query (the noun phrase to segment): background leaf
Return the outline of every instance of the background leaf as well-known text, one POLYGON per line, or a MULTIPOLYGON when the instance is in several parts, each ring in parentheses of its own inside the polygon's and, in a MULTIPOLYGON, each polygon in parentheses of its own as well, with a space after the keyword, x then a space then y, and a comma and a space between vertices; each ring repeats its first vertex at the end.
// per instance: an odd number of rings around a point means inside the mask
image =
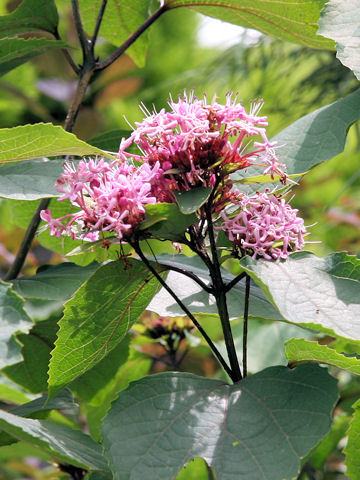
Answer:
MULTIPOLYGON (((109 0, 103 19, 100 30, 100 35, 113 44, 118 47, 141 25, 142 25, 149 15, 149 2, 146 0, 132 0, 130 4, 127 0, 109 0)), ((95 0, 90 2, 86 0, 80 0, 81 13, 84 25, 89 35, 92 35, 101 4, 101 0, 95 0)), ((148 39, 147 31, 145 34, 141 35, 131 47, 127 50, 127 54, 129 54, 140 67, 144 66, 148 39)))
MULTIPOLYGON (((255 282, 262 287, 266 295, 277 307, 282 315, 287 321, 333 335, 352 340, 360 341, 360 325, 359 321, 360 309, 359 289, 360 285, 360 274, 356 279, 340 278, 330 274, 341 259, 335 254, 324 258, 320 258, 308 252, 299 252, 291 255, 286 261, 269 261, 244 257, 240 262, 255 282)), ((350 258, 360 266, 360 258, 356 261, 354 257, 350 258)))
POLYGON ((131 131, 122 129, 112 129, 94 137, 88 140, 88 143, 103 150, 115 152, 118 152, 121 140, 123 137, 127 138, 131 135, 131 131))
POLYGON ((328 0, 320 16, 318 34, 336 41, 337 57, 343 64, 351 69, 360 81, 360 29, 359 25, 360 9, 360 4, 358 0, 348 0, 345 2, 342 0, 328 0))
POLYGON ((21 359, 20 352, 20 345, 15 341, 14 334, 17 332, 27 332, 31 327, 33 323, 27 314, 24 310, 24 300, 16 293, 12 289, 11 285, 0 280, 0 364, 0 368, 13 364, 21 359))
POLYGON ((21 296, 25 298, 25 309, 32 318, 43 320, 47 318, 52 313, 61 310, 64 304, 73 294, 100 266, 94 262, 85 267, 78 266, 72 263, 63 263, 56 265, 45 265, 38 269, 36 275, 26 276, 13 280, 13 287, 21 296))
POLYGON ((325 0, 319 0, 315 2, 310 2, 302 0, 292 1, 287 0, 280 2, 273 0, 209 0, 205 1, 181 0, 167 0, 165 3, 171 8, 176 8, 187 5, 200 13, 214 17, 224 21, 248 28, 256 29, 268 35, 281 39, 301 44, 310 47, 324 49, 333 49, 333 42, 318 37, 316 33, 317 27, 316 23, 320 15, 321 9, 325 3, 325 0))
POLYGON ((11 70, 28 61, 32 58, 54 49, 67 47, 65 43, 61 41, 45 39, 46 38, 4 38, 0 40, 0 76, 3 75, 11 70))
POLYGON ((54 160, 50 161, 44 158, 42 159, 36 159, 13 164, 0 165, 0 197, 10 198, 16 200, 36 200, 42 198, 59 197, 60 193, 55 190, 55 182, 60 176, 63 170, 63 160, 54 160))
POLYGON ((23 360, 15 364, 7 366, 2 370, 5 375, 13 381, 27 390, 33 393, 42 393, 47 391, 48 368, 50 357, 50 353, 53 348, 56 337, 58 317, 54 317, 44 321, 40 322, 35 325, 27 335, 18 333, 17 338, 22 345, 21 351, 23 360))
POLYGON ((58 21, 58 15, 54 0, 23 0, 16 10, 11 13, 11 14, 0 17, 0 36, 1 38, 15 34, 37 30, 43 30, 53 34, 56 32, 58 21))
POLYGON ((304 172, 316 165, 332 158, 343 151, 345 143, 347 132, 351 124, 360 118, 360 89, 346 97, 319 109, 301 118, 286 128, 272 139, 282 146, 276 151, 281 162, 286 164, 287 168, 287 172, 291 174, 304 172))
POLYGON ((291 479, 297 474, 301 457, 326 433, 330 425, 330 413, 337 398, 336 382, 325 370, 313 365, 306 365, 292 370, 282 367, 271 367, 234 385, 185 373, 167 373, 149 376, 131 384, 113 404, 103 426, 103 442, 115 479, 120 480, 134 479, 167 480, 174 478, 181 468, 194 457, 201 457, 214 468, 218 480, 257 480, 264 477, 270 480, 291 479))
POLYGON ((86 143, 79 139, 74 135, 65 131, 62 127, 53 125, 49 123, 39 123, 39 124, 19 126, 17 127, 0 129, 0 144, 1 148, 0 157, 0 162, 15 161, 37 158, 45 156, 76 155, 74 156, 93 155, 110 156, 101 150, 86 143))
POLYGON ((91 468, 95 470, 107 471, 108 467, 101 453, 101 447, 93 441, 90 437, 79 431, 43 420, 28 419, 0 410, 0 428, 16 438, 30 443, 38 447, 59 460, 74 465, 85 468, 91 468))
POLYGON ((120 261, 108 263, 99 268, 79 289, 71 300, 66 303, 65 307, 64 316, 59 323, 60 327, 55 348, 52 353, 49 372, 49 384, 51 396, 63 388, 67 384, 90 369, 99 362, 117 345, 122 341, 133 324, 145 308, 158 289, 158 282, 140 261, 128 260, 126 265, 120 261))

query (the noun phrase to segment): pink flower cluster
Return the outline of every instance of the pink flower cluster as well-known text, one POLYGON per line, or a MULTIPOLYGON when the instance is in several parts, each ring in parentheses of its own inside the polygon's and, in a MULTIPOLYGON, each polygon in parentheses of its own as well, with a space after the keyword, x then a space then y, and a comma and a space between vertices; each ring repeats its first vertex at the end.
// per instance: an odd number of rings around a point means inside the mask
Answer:
MULTIPOLYGON (((306 232, 303 220, 297 217, 297 210, 292 209, 284 199, 268 192, 247 196, 233 189, 231 173, 252 165, 264 166, 264 174, 278 175, 285 184, 286 179, 285 166, 278 161, 274 148, 275 144, 269 141, 266 134, 267 118, 259 115, 262 105, 261 101, 253 103, 249 114, 238 100, 228 94, 225 106, 214 100, 210 103, 185 94, 176 102, 169 100, 170 111, 161 110, 152 114, 145 110, 146 118, 137 124, 129 138, 121 141, 118 160, 111 163, 104 160, 80 161, 77 166, 68 162, 55 188, 62 194, 60 201, 67 199, 81 210, 54 220, 49 210, 41 211, 41 218, 49 224, 50 233, 58 237, 64 234, 80 239, 97 240, 100 233, 111 232, 121 241, 127 241, 145 217, 145 205, 165 202, 176 203, 174 192, 190 190, 199 187, 214 187, 211 207, 215 218, 220 211, 223 224, 216 228, 224 230, 235 246, 245 253, 250 252, 254 257, 275 258, 286 258, 289 251, 300 250, 304 244, 303 236, 306 232), (231 204, 237 205, 239 213, 230 219, 224 209, 231 204), (137 145, 142 153, 137 155, 127 151, 131 145, 137 145)), ((205 220, 205 214, 199 210, 199 218, 205 220)))
POLYGON ((254 102, 248 114, 244 106, 228 93, 225 106, 214 101, 208 105, 205 97, 202 101, 192 95, 188 96, 184 92, 184 97, 175 102, 171 99, 168 103, 171 109, 168 113, 164 108, 158 113, 151 114, 145 110, 147 117, 141 122, 135 122, 136 127, 128 139, 123 139, 120 145, 119 157, 123 160, 130 157, 152 166, 159 163, 163 173, 153 184, 153 191, 159 202, 175 202, 173 191, 184 191, 202 186, 213 187, 217 177, 222 179, 224 184, 231 184, 229 173, 256 164, 264 167, 264 174, 270 174, 272 178, 276 173, 285 181, 286 175, 284 171, 285 166, 278 161, 274 148, 276 144, 269 141, 266 134, 267 117, 258 115, 263 101, 254 102), (126 151, 132 144, 136 144, 144 155, 134 155, 126 151), (258 142, 255 137, 260 137, 258 142))
POLYGON ((254 258, 261 257, 268 259, 287 258, 289 252, 294 251, 301 250, 305 244, 304 239, 306 232, 303 219, 297 216, 298 210, 292 208, 286 203, 284 198, 278 198, 277 196, 266 191, 265 193, 258 193, 252 196, 242 195, 237 202, 242 210, 234 217, 229 219, 224 210, 221 214, 224 222, 222 226, 217 228, 225 231, 232 242, 238 247, 244 251, 251 251, 254 258))
POLYGON ((41 212, 41 218, 49 224, 51 234, 59 237, 63 234, 76 238, 95 240, 99 239, 99 232, 113 232, 120 240, 127 235, 144 219, 145 213, 144 205, 156 203, 156 198, 151 195, 151 182, 158 174, 160 164, 155 164, 152 169, 147 163, 137 167, 125 162, 120 164, 117 160, 111 163, 101 160, 80 161, 77 167, 70 163, 65 164, 65 169, 55 188, 64 195, 58 201, 69 199, 73 205, 79 206, 81 210, 57 219, 52 218, 51 212, 47 210, 41 212), (66 225, 62 222, 66 220, 66 225))

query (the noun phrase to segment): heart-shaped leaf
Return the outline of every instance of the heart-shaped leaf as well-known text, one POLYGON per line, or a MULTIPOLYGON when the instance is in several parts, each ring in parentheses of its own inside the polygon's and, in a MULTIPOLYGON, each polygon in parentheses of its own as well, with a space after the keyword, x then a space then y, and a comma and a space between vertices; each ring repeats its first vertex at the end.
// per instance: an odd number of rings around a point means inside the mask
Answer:
POLYGON ((110 467, 116 480, 172 480, 185 464, 195 457, 202 457, 215 471, 217 480, 268 480, 291 479, 297 474, 301 458, 323 437, 330 427, 330 413, 337 399, 336 381, 323 369, 315 365, 307 364, 292 370, 285 367, 271 367, 234 385, 185 373, 166 373, 149 376, 131 384, 127 389, 119 394, 103 424, 103 440, 110 467))

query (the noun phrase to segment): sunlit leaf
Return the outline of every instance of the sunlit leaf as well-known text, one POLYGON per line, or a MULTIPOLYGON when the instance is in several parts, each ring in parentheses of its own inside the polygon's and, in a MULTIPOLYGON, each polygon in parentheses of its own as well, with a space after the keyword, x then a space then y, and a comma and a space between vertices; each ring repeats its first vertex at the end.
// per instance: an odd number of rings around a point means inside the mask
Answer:
POLYGON ((205 15, 248 28, 256 29, 270 36, 304 45, 308 47, 323 49, 333 49, 333 42, 317 36, 317 22, 326 0, 311 1, 301 0, 285 0, 280 2, 275 0, 196 0, 167 0, 168 8, 177 8, 181 6, 187 6, 205 15))
POLYGON ((342 0, 329 0, 322 11, 320 17, 318 34, 336 41, 337 57, 343 64, 351 69, 360 81, 360 32, 359 28, 360 4, 358 0, 348 0, 345 2, 342 0))
MULTIPOLYGON (((214 298, 191 279, 177 272, 170 271, 167 278, 167 283, 177 295, 190 310, 193 314, 218 314, 218 312, 214 298)), ((166 265, 172 265, 189 271, 202 278, 205 282, 209 281, 209 273, 200 258, 196 256, 192 257, 188 257, 184 255, 173 255, 161 254, 156 256, 158 263, 166 265)), ((279 312, 269 301, 257 285, 252 285, 251 289, 250 306, 250 315, 254 317, 273 320, 284 320, 279 312)), ((185 314, 171 296, 167 293, 165 289, 161 289, 148 306, 148 309, 157 313, 162 316, 176 316, 185 314)), ((231 318, 235 319, 243 316, 244 309, 245 287, 244 279, 238 283, 227 295, 229 313, 231 318)), ((222 269, 223 278, 226 283, 233 280, 234 276, 222 269)))
POLYGON ((360 260, 350 256, 351 261, 356 263, 352 278, 337 277, 332 273, 339 263, 343 264, 347 254, 333 254, 321 259, 310 252, 299 252, 291 255, 286 261, 269 261, 244 257, 240 262, 256 283, 261 286, 267 296, 279 310, 282 315, 287 321, 333 335, 360 342, 360 299, 359 295, 360 281, 360 260))
POLYGON ((286 355, 290 363, 306 361, 314 361, 319 363, 323 363, 334 366, 338 368, 346 370, 356 375, 360 375, 360 357, 348 355, 344 355, 339 353, 325 345, 321 345, 316 342, 310 342, 303 339, 291 339, 286 344, 286 355))
POLYGON ((62 127, 53 125, 49 123, 39 123, 39 124, 19 126, 17 127, 0 129, 0 144, 1 148, 0 155, 0 162, 17 161, 37 158, 47 156, 73 155, 77 156, 92 155, 110 156, 101 150, 86 143, 79 139, 74 135, 65 131, 62 127))
POLYGON ((55 348, 52 353, 49 372, 49 383, 51 395, 53 395, 74 379, 85 373, 98 363, 125 338, 132 325, 143 311, 158 289, 158 282, 140 261, 128 259, 125 264, 121 261, 111 262, 102 266, 81 286, 72 299, 65 304, 64 316, 59 323, 60 327, 55 348))

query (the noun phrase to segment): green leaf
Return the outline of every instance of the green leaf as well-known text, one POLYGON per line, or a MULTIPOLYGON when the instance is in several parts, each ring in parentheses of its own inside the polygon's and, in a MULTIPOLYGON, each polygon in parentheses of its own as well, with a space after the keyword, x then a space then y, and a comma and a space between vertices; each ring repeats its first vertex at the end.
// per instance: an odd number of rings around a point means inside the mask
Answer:
POLYGON ((176 480, 211 480, 212 477, 209 476, 209 471, 207 465, 205 461, 199 458, 195 458, 188 463, 180 472, 176 477, 176 480))
MULTIPOLYGON (((280 182, 281 179, 279 175, 274 175, 272 179, 270 175, 257 175, 255 176, 251 176, 249 177, 245 176, 240 179, 236 180, 233 181, 234 184, 242 184, 246 185, 261 184, 267 184, 271 183, 280 182)), ((303 176, 303 175, 308 172, 302 172, 304 173, 299 173, 291 175, 287 175, 289 179, 297 178, 303 176)))
POLYGON ((197 221, 197 216, 194 214, 190 214, 184 215, 180 210, 177 204, 160 203, 152 205, 145 205, 146 215, 144 220, 139 227, 142 230, 146 230, 157 238, 175 241, 182 241, 184 238, 186 229, 191 225, 197 221))
MULTIPOLYGON (((287 365, 288 361, 285 353, 285 349, 284 345, 285 341, 295 337, 303 338, 305 336, 312 338, 314 334, 294 325, 281 322, 271 322, 252 318, 248 326, 247 355, 247 368, 249 373, 255 373, 269 366, 282 365, 287 365)), ((232 323, 232 331, 238 358, 242 358, 243 353, 243 321, 232 323)), ((217 344, 221 353, 226 356, 226 348, 224 340, 217 344)), ((204 327, 207 324, 203 322, 204 327)))
POLYGON ((22 350, 23 361, 3 368, 3 373, 10 379, 33 393, 41 393, 47 391, 47 381, 48 377, 47 373, 51 350, 53 349, 58 327, 57 323, 58 317, 55 317, 48 320, 37 323, 31 330, 28 335, 20 334, 17 337, 19 341, 23 345, 22 350))
POLYGON ((78 406, 74 402, 73 396, 69 389, 64 389, 63 391, 59 392, 59 394, 52 399, 47 402, 48 396, 46 394, 36 399, 15 408, 11 410, 11 413, 24 417, 26 417, 32 414, 40 411, 59 410, 75 410, 78 406))
POLYGON ((188 191, 180 192, 174 192, 178 206, 183 214, 190 214, 194 212, 200 208, 207 200, 211 194, 212 188, 208 187, 199 187, 188 191))
POLYGON ((360 375, 360 357, 345 355, 339 353, 325 345, 321 345, 316 342, 310 342, 303 339, 291 339, 286 344, 286 355, 290 363, 306 361, 314 361, 319 363, 323 363, 334 366, 338 368, 346 370, 356 375, 360 375))
POLYGON ((347 433, 348 437, 347 445, 344 451, 346 458, 345 463, 347 467, 346 474, 349 476, 350 480, 359 480, 360 464, 360 458, 359 454, 360 446, 360 399, 355 402, 355 403, 352 407, 355 413, 354 412, 353 418, 350 424, 350 427, 347 433))
POLYGON ((317 446, 311 453, 310 460, 311 465, 319 470, 323 470, 325 463, 330 455, 336 450, 339 443, 346 435, 346 431, 348 428, 351 417, 340 414, 334 418, 329 432, 321 442, 317 446))
POLYGON ((64 426, 55 424, 44 420, 37 420, 24 418, 4 411, 0 411, 0 427, 9 434, 20 440, 25 441, 43 450, 60 461, 83 468, 104 471, 108 471, 108 467, 102 454, 100 445, 96 443, 88 436, 83 433, 64 426))
MULTIPOLYGON (((149 16, 149 2, 145 0, 132 0, 130 5, 127 0, 110 0, 106 8, 100 30, 99 35, 111 43, 118 47, 126 41, 130 35, 134 33, 136 29, 142 25, 149 16)), ((88 34, 92 36, 101 4, 101 0, 95 0, 90 2, 87 0, 79 0, 81 10, 81 14, 84 26, 88 34)), ((139 67, 144 66, 148 41, 148 35, 146 31, 136 41, 126 52, 126 53, 132 57, 139 67)))
POLYGON ((120 343, 111 352, 92 368, 72 382, 70 386, 72 390, 76 392, 77 397, 89 403, 93 403, 92 401, 98 394, 98 392, 105 388, 109 384, 118 371, 127 360, 129 353, 129 335, 120 343))
POLYGON ((322 49, 333 49, 333 42, 317 36, 317 22, 326 0, 319 0, 310 2, 302 0, 293 1, 259 0, 197 0, 168 0, 168 9, 177 8, 181 6, 187 6, 201 13, 221 20, 248 28, 256 29, 270 36, 310 47, 322 49))
POLYGON ((332 273, 338 264, 344 262, 347 254, 333 254, 321 259, 310 252, 298 252, 293 254, 285 261, 269 261, 244 257, 240 262, 256 283, 260 285, 271 302, 276 305, 283 317, 289 322, 330 334, 336 337, 346 338, 355 341, 360 341, 360 325, 359 321, 360 309, 360 260, 350 256, 352 262, 356 262, 358 278, 354 279, 336 277, 332 273))
POLYGON ((29 401, 29 399, 25 393, 19 389, 19 387, 15 388, 7 379, 0 377, 0 398, 1 402, 12 404, 20 404, 25 403, 29 401))
POLYGON ((31 317, 42 320, 47 318, 52 313, 61 309, 66 301, 70 299, 73 294, 100 266, 94 262, 85 267, 78 266, 72 263, 64 263, 56 265, 45 265, 38 269, 36 275, 21 277, 12 281, 13 287, 21 296, 25 298, 25 309, 31 317))
POLYGON ((60 327, 55 348, 52 353, 49 374, 49 388, 52 396, 70 382, 90 369, 99 362, 114 348, 122 341, 133 324, 144 310, 158 289, 158 282, 140 261, 129 259, 126 264, 120 261, 112 262, 102 266, 81 286, 72 299, 65 304, 64 316, 59 323, 60 327))
POLYGON ((123 137, 127 138, 131 135, 131 131, 126 130, 122 129, 112 129, 101 134, 88 140, 88 143, 103 150, 114 152, 118 152, 121 140, 123 137))
POLYGON ((103 425, 103 442, 110 466, 116 480, 143 480, 171 480, 193 457, 201 457, 214 469, 218 480, 257 480, 264 477, 269 480, 292 479, 298 473, 300 460, 324 435, 330 427, 330 414, 337 399, 336 381, 323 369, 315 365, 303 365, 293 370, 282 367, 271 367, 234 385, 185 373, 166 373, 149 376, 131 384, 115 401, 103 425))
POLYGON ((116 373, 106 386, 98 390, 91 400, 85 406, 87 414, 87 422, 91 436, 99 442, 101 438, 101 428, 102 422, 118 392, 123 390, 128 387, 129 383, 144 377, 150 370, 152 363, 152 359, 148 356, 143 354, 132 348, 128 361, 120 367, 116 373))
POLYGON ((28 61, 32 58, 47 52, 53 49, 63 48, 67 46, 63 41, 51 40, 43 38, 30 38, 26 39, 22 38, 4 38, 0 40, 0 76, 3 75, 11 70, 28 61))
POLYGON ((37 158, 47 156, 73 155, 75 156, 92 155, 111 156, 101 150, 86 143, 79 139, 73 134, 66 132, 62 127, 54 125, 50 123, 39 123, 39 124, 19 126, 17 127, 0 129, 0 143, 1 147, 0 158, 0 162, 17 161, 37 158))
POLYGON ((57 32, 58 18, 57 10, 53 0, 23 0, 17 9, 10 14, 0 17, 0 38, 6 37, 25 32, 40 30, 46 31, 53 34, 57 32))
POLYGON ((0 197, 10 198, 16 200, 36 200, 42 198, 59 197, 60 193, 55 190, 55 182, 60 176, 63 170, 63 161, 57 160, 48 161, 46 158, 41 159, 36 159, 13 164, 0 165, 0 197))
MULTIPOLYGON (((193 314, 218 314, 218 312, 214 298, 205 291, 196 283, 187 277, 177 272, 170 271, 167 278, 167 283, 190 310, 193 314)), ((168 255, 164 254, 155 256, 160 264, 171 265, 190 271, 200 277, 205 281, 209 281, 209 273, 200 258, 196 256, 192 257, 188 257, 184 255, 168 255)), ((274 320, 284 320, 278 311, 269 301, 257 285, 252 285, 250 296, 250 316, 252 317, 274 320)), ((151 302, 147 308, 161 316, 183 316, 184 312, 180 308, 171 296, 167 293, 165 289, 161 289, 151 302)), ((244 280, 238 283, 227 295, 229 313, 232 320, 243 316, 244 309, 245 287, 244 280)), ((222 275, 225 282, 229 282, 234 279, 234 276, 222 269, 222 275)))
POLYGON ((321 13, 318 34, 336 41, 337 57, 343 64, 351 69, 360 81, 360 31, 359 26, 360 8, 360 4, 358 0, 348 0, 345 2, 342 0, 328 0, 324 8, 321 13))
POLYGON ((24 300, 15 292, 13 290, 11 285, 0 280, 0 364, 0 368, 16 363, 21 359, 20 352, 20 345, 15 341, 14 334, 18 332, 27 332, 33 324, 30 318, 24 310, 24 300))
POLYGON ((316 165, 332 158, 343 151, 345 143, 347 132, 352 123, 360 118, 360 89, 344 98, 317 110, 301 118, 282 131, 272 139, 283 146, 276 151, 281 162, 286 164, 288 173, 292 174, 304 172, 316 165))

